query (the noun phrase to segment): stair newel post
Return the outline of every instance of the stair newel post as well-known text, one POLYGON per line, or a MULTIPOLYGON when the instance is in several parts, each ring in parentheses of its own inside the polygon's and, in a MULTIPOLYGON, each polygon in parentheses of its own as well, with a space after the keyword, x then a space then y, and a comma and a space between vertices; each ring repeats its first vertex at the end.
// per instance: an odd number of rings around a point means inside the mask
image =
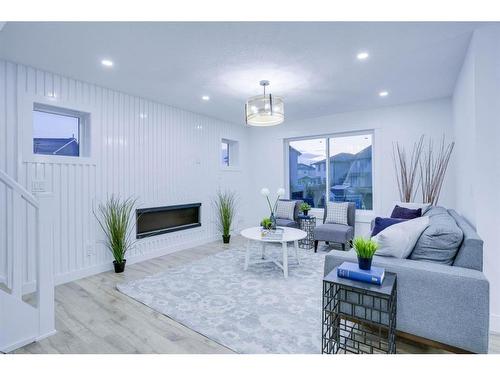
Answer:
POLYGON ((37 238, 38 242, 37 253, 38 278, 37 283, 37 288, 39 315, 39 333, 40 337, 45 337, 55 332, 55 305, 54 282, 54 273, 53 269, 54 265, 53 252, 53 221, 51 213, 52 198, 52 194, 37 194, 37 198, 39 202, 39 209, 37 212, 37 238))
POLYGON ((24 267, 24 261, 23 263, 24 256, 23 245, 22 241, 25 236, 24 230, 25 226, 23 222, 24 203, 20 195, 14 192, 12 195, 12 203, 13 212, 11 217, 13 221, 12 244, 12 261, 11 265, 12 269, 11 278, 12 276, 11 287, 12 295, 16 297, 17 299, 22 300, 22 295, 24 267))

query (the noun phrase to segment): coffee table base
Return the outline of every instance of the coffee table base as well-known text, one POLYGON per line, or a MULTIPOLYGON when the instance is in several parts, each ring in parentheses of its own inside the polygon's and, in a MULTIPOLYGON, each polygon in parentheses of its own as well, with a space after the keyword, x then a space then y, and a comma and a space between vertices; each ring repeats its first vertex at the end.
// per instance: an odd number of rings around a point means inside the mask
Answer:
MULTIPOLYGON (((247 243, 247 247, 245 257, 245 261, 244 270, 246 271, 250 265, 264 263, 273 263, 277 266, 283 270, 284 277, 287 278, 288 276, 288 247, 286 241, 282 242, 282 254, 283 258, 282 263, 274 259, 267 259, 265 254, 266 246, 266 242, 261 242, 261 260, 257 261, 250 262, 251 244, 254 241, 248 239, 247 243)), ((295 261, 296 259, 297 264, 301 264, 298 257, 298 250, 299 248, 298 241, 293 241, 294 245, 295 261)))

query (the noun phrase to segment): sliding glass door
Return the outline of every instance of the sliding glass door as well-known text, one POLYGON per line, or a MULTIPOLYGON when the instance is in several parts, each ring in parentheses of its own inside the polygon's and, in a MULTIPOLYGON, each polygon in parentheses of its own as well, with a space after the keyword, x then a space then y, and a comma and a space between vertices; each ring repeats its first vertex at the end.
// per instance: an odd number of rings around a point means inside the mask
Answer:
POLYGON ((355 202, 357 209, 373 210, 372 146, 373 138, 371 133, 352 135, 334 135, 323 137, 289 140, 288 145, 288 162, 289 190, 291 199, 301 199, 308 203, 315 208, 325 208, 325 201, 346 202, 355 202))

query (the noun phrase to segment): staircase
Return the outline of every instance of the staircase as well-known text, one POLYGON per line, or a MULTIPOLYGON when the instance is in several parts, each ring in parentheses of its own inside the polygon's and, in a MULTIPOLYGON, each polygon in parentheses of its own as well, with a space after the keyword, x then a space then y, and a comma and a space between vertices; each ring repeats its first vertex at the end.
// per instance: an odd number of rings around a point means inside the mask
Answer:
POLYGON ((7 221, 6 238, 0 238, 0 255, 6 255, 6 264, 0 276, 0 352, 9 352, 27 344, 41 339, 55 333, 54 318, 54 292, 52 239, 51 196, 46 194, 40 194, 36 198, 22 186, 0 169, 0 186, 5 186, 5 195, 0 196, 0 214, 7 215, 7 221), (26 290, 24 277, 27 273, 29 257, 34 257, 35 271, 34 290, 26 290), (34 235, 33 241, 28 241, 29 229, 34 235), (35 228, 28 228, 28 223, 35 223, 35 228), (25 249, 27 243, 34 248, 25 249))

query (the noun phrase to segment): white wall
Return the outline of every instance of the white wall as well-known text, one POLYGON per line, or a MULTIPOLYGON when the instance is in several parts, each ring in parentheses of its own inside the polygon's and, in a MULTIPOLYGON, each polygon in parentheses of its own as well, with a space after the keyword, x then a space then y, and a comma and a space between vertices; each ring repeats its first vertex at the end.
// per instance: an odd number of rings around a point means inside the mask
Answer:
MULTIPOLYGON (((255 128, 251 130, 251 150, 252 158, 251 179, 252 183, 251 199, 255 201, 250 217, 255 223, 267 214, 265 201, 259 194, 260 188, 265 186, 274 191, 281 186, 286 186, 284 167, 284 139, 296 137, 368 130, 374 130, 374 213, 384 215, 390 212, 395 201, 399 200, 392 158, 392 143, 398 141, 409 150, 422 134, 439 141, 444 134, 449 141, 453 140, 451 99, 440 99, 399 106, 363 111, 344 113, 301 121, 287 122, 280 126, 269 128, 255 128)), ((455 201, 454 178, 454 167, 453 162, 449 168, 439 203, 448 207, 454 207, 455 201)), ((367 223, 374 215, 358 219, 357 232, 362 235, 370 229, 367 223)), ((417 194, 417 200, 422 198, 417 194)))
POLYGON ((500 191, 500 154, 498 150, 500 139, 500 64, 500 26, 488 26, 475 31, 469 47, 468 54, 456 86, 453 99, 454 113, 454 126, 461 157, 457 164, 458 172, 456 178, 458 188, 457 207, 477 229, 484 242, 484 271, 490 282, 490 294, 491 330, 500 332, 500 277, 498 270, 500 263, 500 252, 498 248, 498 231, 500 227, 500 199, 498 195, 500 191))
MULTIPOLYGON (((54 195, 53 215, 55 222, 54 242, 56 282, 62 282, 111 268, 111 257, 100 242, 103 238, 92 215, 92 205, 104 200, 111 193, 139 198, 138 206, 143 207, 202 202, 202 227, 139 240, 134 250, 127 255, 128 263, 211 241, 218 237, 212 218, 211 199, 219 186, 239 191, 241 200, 240 212, 245 212, 248 162, 248 146, 245 128, 90 84, 9 62, 0 61, 0 166, 29 190, 34 180, 44 181, 48 192, 54 195), (56 106, 91 112, 92 154, 90 159, 71 161, 32 159, 30 150, 22 150, 25 138, 30 148, 31 110, 33 101, 49 103, 56 106), (240 141, 240 168, 224 172, 220 167, 220 138, 240 141), (19 164, 15 157, 19 153, 22 159, 19 164), (140 113, 147 113, 147 118, 141 119, 140 113)), ((0 253, 5 254, 6 241, 5 224, 6 217, 5 196, 0 189, 0 236, 0 253)), ((5 255, 0 256, 0 269, 5 271, 5 255)), ((236 223, 243 226, 241 214, 236 223)), ((33 275, 26 275, 27 282, 33 275)))

